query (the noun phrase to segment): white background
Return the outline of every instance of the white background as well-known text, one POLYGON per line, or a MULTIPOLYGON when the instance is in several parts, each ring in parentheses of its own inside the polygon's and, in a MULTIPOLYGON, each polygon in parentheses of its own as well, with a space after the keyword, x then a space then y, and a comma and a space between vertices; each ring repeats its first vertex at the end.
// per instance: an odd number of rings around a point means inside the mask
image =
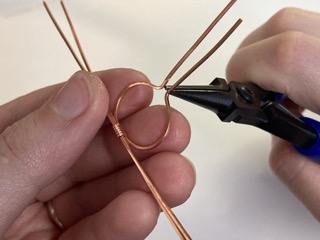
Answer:
MULTIPOLYGON (((192 160, 197 171, 197 186, 188 202, 174 210, 190 234, 195 239, 208 239, 229 240, 234 239, 253 240, 283 240, 320 239, 320 227, 318 223, 298 200, 273 176, 268 166, 268 154, 270 146, 269 135, 255 128, 229 123, 221 123, 214 114, 177 100, 171 104, 186 115, 191 124, 193 134, 190 145, 184 154, 192 160)), ((81 0, 76 1, 66 0, 66 4, 73 19, 90 62, 95 70, 119 67, 128 67, 141 70, 155 83, 160 83, 171 68, 216 15, 229 2, 226 0, 164 0, 160 1, 140 0, 131 1, 115 0, 102 1, 94 0, 89 1, 81 0)), ((38 88, 66 80, 78 68, 53 26, 39 0, 0 0, 0 104, 4 103, 14 98, 38 88)), ((188 83, 208 84, 215 76, 224 77, 226 63, 243 38, 283 7, 290 6, 299 7, 320 12, 320 0, 270 0, 266 1, 248 0, 239 0, 205 42, 197 54, 187 64, 184 70, 189 66, 214 44, 239 17, 245 21, 236 32, 216 54, 188 80, 188 83)), ((178 239, 165 217, 161 216, 159 224, 148 239, 178 239)), ((58 1, 48 1, 59 21, 65 23, 58 1)), ((162 98, 160 94, 156 96, 155 102, 161 102, 162 98)))

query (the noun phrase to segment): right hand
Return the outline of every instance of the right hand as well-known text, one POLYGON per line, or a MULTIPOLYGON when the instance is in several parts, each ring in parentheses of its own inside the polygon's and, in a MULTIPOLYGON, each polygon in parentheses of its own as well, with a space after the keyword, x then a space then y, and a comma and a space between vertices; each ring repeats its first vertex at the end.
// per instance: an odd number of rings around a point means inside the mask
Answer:
MULTIPOLYGON (((295 104, 294 111, 301 108, 305 108, 320 114, 320 15, 319 13, 310 12, 299 9, 288 8, 280 11, 276 14, 268 21, 245 39, 231 59, 227 69, 227 75, 228 79, 236 81, 249 81, 254 83, 267 90, 283 93, 289 97, 295 104)), ((320 221, 320 165, 313 162, 306 157, 299 154, 292 146, 292 144, 278 138, 274 137, 270 159, 271 167, 276 174, 291 190, 309 209, 315 216, 320 221)))

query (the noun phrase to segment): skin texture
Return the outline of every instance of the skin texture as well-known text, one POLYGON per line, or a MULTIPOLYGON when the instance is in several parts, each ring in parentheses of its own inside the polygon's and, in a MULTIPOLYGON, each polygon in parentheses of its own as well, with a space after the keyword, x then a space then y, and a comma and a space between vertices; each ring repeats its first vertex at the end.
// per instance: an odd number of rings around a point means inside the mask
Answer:
MULTIPOLYGON (((0 107, 0 183, 0 239, 78 239, 145 239, 155 226, 160 210, 133 163, 127 154, 106 118, 109 107, 112 108, 118 95, 124 87, 133 82, 149 80, 142 73, 129 69, 114 69, 99 72, 94 75, 84 72, 75 73, 67 82, 42 89, 21 97, 0 107), (65 231, 60 232, 50 219, 43 202, 51 201, 60 220, 65 227, 65 231)), ((190 130, 187 120, 174 109, 172 115, 172 124, 168 136, 160 146, 148 151, 134 151, 162 195, 172 207, 183 203, 190 195, 195 183, 195 174, 191 163, 180 154, 188 144, 190 137, 190 130)), ((165 122, 164 106, 149 106, 153 96, 151 89, 136 87, 123 100, 119 113, 120 120, 132 139, 138 142, 148 144, 158 137, 165 122)))
MULTIPOLYGON (((267 22, 248 36, 242 43, 239 48, 231 59, 227 68, 227 75, 230 80, 254 82, 263 88, 277 92, 285 93, 294 103, 290 105, 294 111, 301 109, 308 109, 316 113, 320 114, 320 100, 319 96, 320 84, 319 51, 320 53, 320 14, 292 8, 288 8, 280 11, 276 14, 267 22)), ((320 221, 320 192, 319 188, 320 180, 320 166, 309 159, 301 155, 294 150, 290 143, 284 141, 274 137, 273 136, 272 149, 270 156, 270 164, 273 171, 304 204, 314 215, 320 221)))

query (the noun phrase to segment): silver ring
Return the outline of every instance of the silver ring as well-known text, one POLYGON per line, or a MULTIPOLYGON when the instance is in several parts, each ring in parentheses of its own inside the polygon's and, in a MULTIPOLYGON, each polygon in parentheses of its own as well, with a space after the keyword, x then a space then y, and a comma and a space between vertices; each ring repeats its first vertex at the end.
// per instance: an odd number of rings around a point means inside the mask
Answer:
POLYGON ((60 231, 63 231, 64 229, 64 227, 62 223, 57 216, 54 208, 51 202, 52 201, 49 201, 45 203, 45 205, 48 211, 49 216, 53 223, 57 226, 60 231))

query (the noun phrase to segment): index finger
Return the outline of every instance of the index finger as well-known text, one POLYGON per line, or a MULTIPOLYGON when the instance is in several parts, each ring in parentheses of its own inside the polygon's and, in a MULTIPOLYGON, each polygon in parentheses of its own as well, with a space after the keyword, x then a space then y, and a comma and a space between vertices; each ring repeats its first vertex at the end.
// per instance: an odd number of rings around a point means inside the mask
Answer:
POLYGON ((320 39, 312 35, 301 32, 291 31, 287 31, 269 38, 253 43, 240 49, 234 54, 229 63, 227 69, 227 78, 231 80, 240 81, 248 81, 253 82, 265 89, 286 94, 292 101, 301 106, 309 109, 320 114, 320 100, 318 96, 320 85, 319 79, 320 75, 319 64, 320 39))

